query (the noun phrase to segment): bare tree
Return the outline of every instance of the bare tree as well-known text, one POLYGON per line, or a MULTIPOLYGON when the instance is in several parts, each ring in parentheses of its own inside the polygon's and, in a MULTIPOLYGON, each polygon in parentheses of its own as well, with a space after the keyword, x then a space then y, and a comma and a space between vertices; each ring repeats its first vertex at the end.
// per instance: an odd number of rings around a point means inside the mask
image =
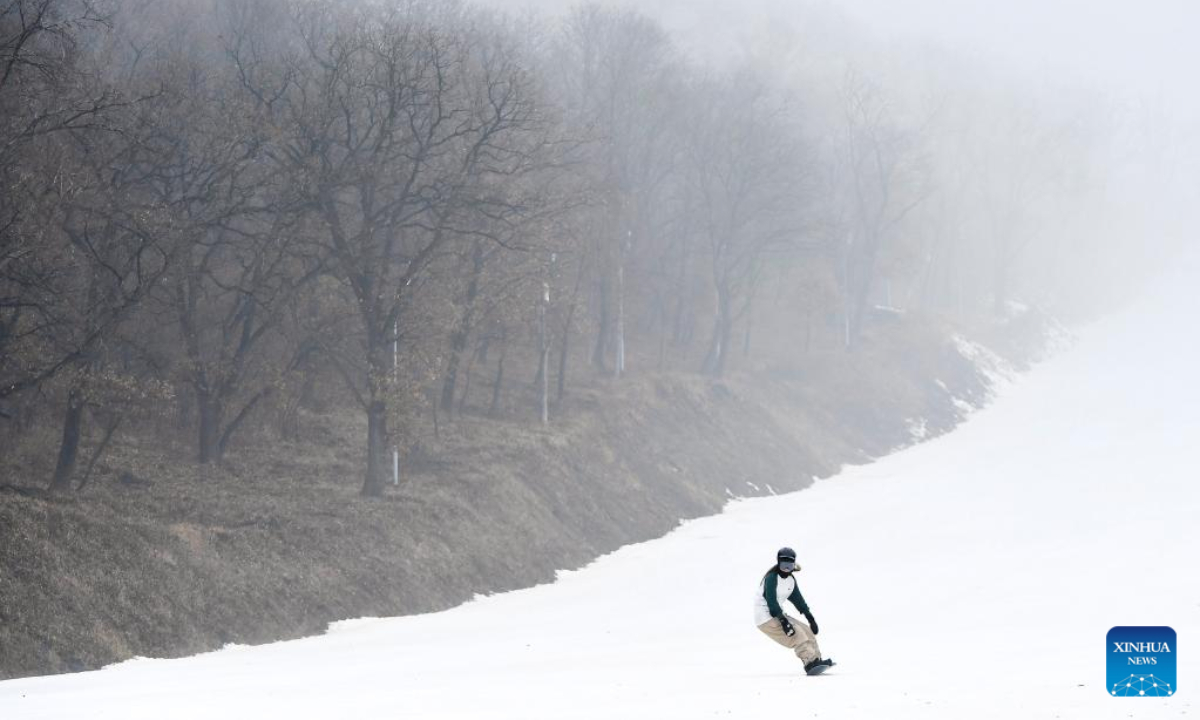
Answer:
POLYGON ((676 100, 684 78, 678 57, 667 34, 657 23, 638 13, 591 4, 580 6, 568 16, 550 62, 556 90, 567 106, 568 117, 580 133, 595 139, 585 151, 595 190, 601 201, 594 204, 596 219, 586 225, 593 233, 589 262, 596 275, 597 332, 591 362, 602 369, 612 354, 612 371, 617 377, 625 370, 630 270, 641 247, 659 228, 666 185, 680 151, 672 131, 679 125, 676 100))
POLYGON ((68 488, 82 432, 85 406, 97 400, 92 390, 107 377, 111 386, 112 372, 106 370, 106 356, 116 335, 169 269, 176 251, 169 228, 175 222, 177 208, 157 204, 145 189, 142 163, 148 155, 140 137, 130 142, 113 142, 115 136, 107 131, 70 133, 55 159, 60 178, 49 198, 49 215, 43 219, 56 231, 39 239, 38 253, 53 253, 57 267, 51 284, 43 286, 45 302, 39 309, 41 342, 60 363, 59 369, 76 369, 68 388, 59 457, 51 487, 56 490, 68 488))
POLYGON ((72 192, 62 181, 72 174, 68 135, 113 129, 116 114, 134 102, 98 77, 81 58, 81 35, 108 30, 109 14, 101 3, 78 0, 7 0, 0 4, 0 181, 5 189, 0 195, 0 399, 35 386, 78 361, 122 313, 118 307, 110 317, 95 317, 91 330, 67 342, 61 331, 66 322, 55 307, 63 295, 61 280, 70 251, 50 228, 58 226, 51 197, 58 192, 72 192))
POLYGON ((835 169, 846 208, 842 265, 842 280, 845 296, 845 341, 847 348, 853 349, 860 339, 876 278, 877 264, 882 252, 893 239, 904 221, 928 194, 928 180, 915 131, 904 127, 896 116, 893 108, 880 88, 853 68, 848 68, 843 79, 841 100, 842 122, 836 149, 835 169))
POLYGON ((688 150, 699 215, 715 300, 713 326, 702 370, 717 377, 724 373, 732 346, 734 326, 749 310, 764 253, 786 244, 801 242, 803 228, 801 215, 808 172, 799 136, 788 120, 786 105, 753 77, 743 72, 702 81, 693 93, 696 100, 688 150))
POLYGON ((391 8, 303 5, 296 8, 295 21, 306 54, 297 59, 286 100, 286 141, 280 155, 320 223, 332 269, 352 289, 362 336, 359 361, 341 371, 368 417, 367 468, 362 494, 381 495, 387 480, 388 397, 393 375, 393 343, 398 342, 402 314, 412 307, 423 276, 450 245, 484 235, 480 216, 501 223, 524 210, 506 194, 506 179, 524 171, 531 161, 530 142, 536 143, 539 124, 536 104, 522 69, 484 37, 475 36, 453 9, 434 19, 418 4, 391 8))

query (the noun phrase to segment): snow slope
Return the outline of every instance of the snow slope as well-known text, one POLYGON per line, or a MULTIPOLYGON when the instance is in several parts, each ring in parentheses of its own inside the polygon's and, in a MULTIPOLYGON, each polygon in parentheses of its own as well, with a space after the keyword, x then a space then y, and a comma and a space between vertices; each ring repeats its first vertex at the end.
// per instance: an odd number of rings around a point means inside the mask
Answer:
POLYGON ((1200 344, 1191 335, 1197 303, 1182 282, 1178 294, 1162 294, 1085 332, 1077 346, 1022 378, 957 431, 790 495, 733 502, 722 515, 685 524, 667 538, 622 549, 551 585, 484 598, 442 614, 338 623, 326 636, 257 647, 237 647, 177 661, 133 660, 97 672, 0 682, 0 718, 388 717, 393 718, 615 718, 794 717, 861 718, 1164 717, 1191 714, 1200 683, 1200 489, 1192 463, 1200 434, 1200 387, 1192 380, 1200 361, 1200 344), (777 547, 786 543, 800 551, 801 586, 820 623, 822 647, 841 664, 822 678, 804 678, 798 661, 752 626, 752 592, 777 547), (1105 633, 1114 625, 1172 625, 1179 634, 1179 692, 1172 698, 1112 698, 1105 693, 1105 633))

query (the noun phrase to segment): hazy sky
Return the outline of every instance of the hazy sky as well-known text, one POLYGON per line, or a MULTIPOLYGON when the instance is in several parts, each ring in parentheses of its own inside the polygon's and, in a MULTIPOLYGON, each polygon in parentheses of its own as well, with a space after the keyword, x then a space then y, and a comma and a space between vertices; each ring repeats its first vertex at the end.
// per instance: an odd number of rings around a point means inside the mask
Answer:
MULTIPOLYGON (((1142 0, 1135 2, 1115 0, 823 0, 823 4, 856 18, 882 37, 934 39, 948 46, 995 59, 1018 71, 1073 76, 1123 95, 1137 91, 1200 114, 1200 101, 1195 97, 1200 63, 1197 35, 1200 30, 1200 0, 1142 0)), ((809 0, 615 0, 663 19, 687 48, 727 49, 741 45, 760 28, 801 22, 802 8, 809 0)), ((551 12, 571 6, 562 0, 483 0, 508 7, 534 6, 551 12)))
POLYGON ((1026 69, 1044 68, 1074 73, 1093 81, 1125 90, 1139 88, 1153 94, 1190 98, 1196 90, 1200 58, 1195 37, 1200 27, 1200 3, 1195 0, 1142 0, 1138 2, 1074 0, 841 0, 841 6, 874 27, 898 33, 928 35, 952 44, 975 48, 1026 69))

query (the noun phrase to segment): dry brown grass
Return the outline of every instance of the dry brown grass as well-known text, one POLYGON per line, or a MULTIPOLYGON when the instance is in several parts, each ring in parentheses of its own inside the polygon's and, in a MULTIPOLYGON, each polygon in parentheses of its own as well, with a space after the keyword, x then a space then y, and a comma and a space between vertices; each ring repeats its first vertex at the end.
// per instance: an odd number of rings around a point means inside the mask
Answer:
MULTIPOLYGON (((91 668, 135 655, 173 656, 211 649, 228 642, 257 643, 321 632, 329 621, 359 616, 415 613, 447 608, 479 594, 549 582, 559 568, 576 568, 621 545, 662 536, 683 519, 717 512, 729 497, 796 490, 848 462, 859 462, 909 442, 908 419, 922 416, 934 433, 948 430, 960 417, 946 389, 960 397, 982 397, 983 383, 970 364, 947 346, 942 329, 911 326, 880 330, 860 354, 816 353, 794 368, 755 369, 720 382, 691 375, 631 375, 619 383, 591 378, 555 410, 556 424, 547 430, 511 412, 499 420, 470 415, 443 423, 438 437, 424 435, 404 464, 404 482, 379 501, 359 498, 362 422, 356 413, 305 414, 299 441, 281 442, 264 436, 231 452, 227 465, 199 472, 189 461, 189 448, 152 433, 124 437, 104 460, 87 490, 63 499, 42 494, 53 438, 27 438, 0 466, 0 678, 91 668), (120 482, 126 472, 142 482, 120 482)), ((511 409, 531 400, 519 385, 505 401, 511 409)))

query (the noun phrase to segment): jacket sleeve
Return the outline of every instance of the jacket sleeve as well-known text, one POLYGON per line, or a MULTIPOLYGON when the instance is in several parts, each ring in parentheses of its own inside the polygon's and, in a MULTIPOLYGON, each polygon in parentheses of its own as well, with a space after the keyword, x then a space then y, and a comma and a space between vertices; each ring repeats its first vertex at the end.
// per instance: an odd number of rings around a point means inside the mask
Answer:
POLYGON ((787 599, 803 614, 808 614, 810 610, 800 592, 797 584, 787 599))
POLYGON ((779 604, 777 597, 778 575, 774 572, 769 572, 764 579, 763 586, 763 594, 769 609, 770 615, 774 618, 781 618, 784 614, 779 604))

